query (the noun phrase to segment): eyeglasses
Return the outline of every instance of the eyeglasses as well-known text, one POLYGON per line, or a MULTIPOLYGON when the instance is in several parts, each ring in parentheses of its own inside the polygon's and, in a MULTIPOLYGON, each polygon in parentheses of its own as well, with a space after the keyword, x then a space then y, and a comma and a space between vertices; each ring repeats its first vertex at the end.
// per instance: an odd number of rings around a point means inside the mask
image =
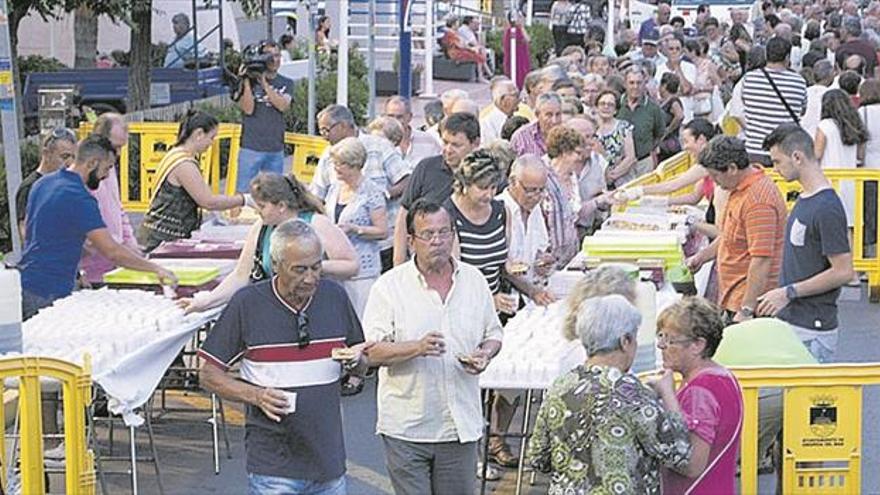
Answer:
POLYGON ((341 124, 341 122, 337 122, 332 124, 328 127, 320 127, 319 129, 319 133, 323 136, 327 136, 332 130, 333 129, 340 124, 341 124))
POLYGON ((307 347, 310 343, 310 332, 308 316, 304 313, 297 313, 297 346, 301 349, 307 347))
POLYGON ((669 336, 661 332, 657 334, 656 338, 657 346, 660 347, 667 347, 673 345, 680 345, 688 343, 694 341, 695 339, 691 337, 687 337, 673 340, 669 338, 669 336))
POLYGON ((414 238, 418 239, 425 242, 431 242, 437 239, 442 240, 446 240, 453 235, 453 231, 450 229, 444 229, 439 231, 424 231, 420 233, 416 233, 412 234, 414 238))
POLYGON ((546 190, 546 186, 532 187, 527 187, 520 184, 520 186, 525 194, 530 195, 536 195, 543 194, 546 190))
POLYGON ((612 101, 599 101, 598 103, 597 101, 597 106, 602 107, 616 107, 616 102, 612 101))

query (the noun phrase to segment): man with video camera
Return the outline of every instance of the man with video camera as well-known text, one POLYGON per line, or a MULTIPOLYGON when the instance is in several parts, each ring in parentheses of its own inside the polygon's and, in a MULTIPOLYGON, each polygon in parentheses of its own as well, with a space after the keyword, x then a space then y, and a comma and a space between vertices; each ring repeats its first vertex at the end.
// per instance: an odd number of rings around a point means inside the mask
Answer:
POLYGON ((242 80, 238 104, 243 113, 242 126, 236 185, 236 192, 247 192, 251 180, 261 171, 283 173, 284 163, 284 133, 285 129, 284 112, 290 107, 293 91, 293 80, 277 74, 281 61, 280 47, 274 41, 264 41, 253 56, 246 56, 239 71, 242 80))

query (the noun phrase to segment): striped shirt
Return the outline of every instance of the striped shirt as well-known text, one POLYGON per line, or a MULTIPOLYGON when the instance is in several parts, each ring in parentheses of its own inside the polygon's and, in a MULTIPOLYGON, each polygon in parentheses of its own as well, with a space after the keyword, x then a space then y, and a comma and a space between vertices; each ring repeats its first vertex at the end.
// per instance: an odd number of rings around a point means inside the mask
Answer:
POLYGON ((235 294, 207 337, 198 354, 206 363, 227 372, 234 363, 239 363, 241 380, 256 386, 277 388, 296 395, 288 395, 289 405, 295 405, 295 412, 283 416, 280 423, 270 419, 257 407, 248 404, 246 420, 247 433, 245 442, 247 469, 249 473, 298 479, 328 480, 337 478, 345 473, 345 455, 340 404, 340 387, 341 365, 331 359, 332 350, 364 342, 361 326, 342 285, 327 279, 320 281, 311 300, 300 310, 291 307, 277 291, 277 277, 246 286, 235 294), (298 338, 301 332, 309 337, 308 343, 298 338))
MULTIPOLYGON (((749 71, 743 78, 742 95, 746 124, 746 147, 749 154, 768 155, 762 148, 764 138, 780 125, 795 122, 762 70, 749 71)), ((807 97, 806 84, 804 78, 794 71, 786 69, 771 69, 766 70, 794 113, 799 116, 803 115, 806 107, 807 97)))
POLYGON ((534 121, 519 128, 512 136, 510 140, 510 147, 520 156, 527 154, 533 154, 537 156, 542 156, 547 153, 546 143, 537 121, 534 121))
POLYGON ((481 225, 474 224, 462 213, 450 197, 445 206, 454 219, 459 241, 461 261, 478 268, 485 278, 493 295, 497 293, 500 287, 501 270, 507 259, 508 250, 506 230, 507 220, 506 209, 501 201, 495 200, 491 201, 491 213, 488 220, 481 225))
POLYGON ((767 285, 758 292, 763 293, 778 286, 778 277, 782 258, 784 234, 786 219, 786 207, 781 194, 770 178, 764 174, 763 170, 756 168, 754 172, 743 180, 731 193, 724 213, 725 217, 721 231, 717 258, 719 281, 719 304, 724 308, 731 311, 739 311, 748 286, 748 271, 752 257, 771 257, 772 261, 770 272, 767 276, 767 285))

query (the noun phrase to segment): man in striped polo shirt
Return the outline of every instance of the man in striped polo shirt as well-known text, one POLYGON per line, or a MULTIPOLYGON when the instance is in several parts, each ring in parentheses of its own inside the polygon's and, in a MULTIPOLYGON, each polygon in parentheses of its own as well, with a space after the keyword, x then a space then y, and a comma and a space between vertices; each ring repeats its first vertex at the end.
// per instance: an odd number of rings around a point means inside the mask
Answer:
POLYGON ((326 495, 346 494, 344 449, 340 405, 340 378, 342 367, 332 356, 334 349, 355 345, 343 366, 353 372, 361 372, 358 344, 364 341, 361 326, 344 289, 337 283, 321 277, 323 250, 317 235, 309 225, 298 219, 278 225, 271 237, 271 255, 275 278, 240 289, 233 297, 199 351, 204 361, 200 373, 201 385, 221 396, 247 404, 246 430, 246 450, 249 493, 308 493, 326 495), (234 363, 240 363, 239 378, 228 371, 234 363))
POLYGON ((777 286, 783 248, 783 236, 786 219, 786 207, 779 190, 760 167, 750 166, 746 148, 741 140, 727 136, 716 136, 699 155, 699 163, 704 166, 715 183, 730 194, 724 213, 720 235, 706 248, 686 261, 693 272, 711 259, 716 259, 719 284, 717 301, 727 312, 732 323, 754 318, 758 297, 777 286))
POLYGON ((743 76, 742 89, 742 98, 744 106, 746 145, 750 162, 771 166, 768 152, 763 149, 764 139, 781 124, 790 123, 800 123, 800 116, 805 113, 807 98, 806 82, 803 77, 789 68, 789 63, 792 46, 790 42, 780 37, 773 37, 766 44, 767 67, 753 70, 743 76))

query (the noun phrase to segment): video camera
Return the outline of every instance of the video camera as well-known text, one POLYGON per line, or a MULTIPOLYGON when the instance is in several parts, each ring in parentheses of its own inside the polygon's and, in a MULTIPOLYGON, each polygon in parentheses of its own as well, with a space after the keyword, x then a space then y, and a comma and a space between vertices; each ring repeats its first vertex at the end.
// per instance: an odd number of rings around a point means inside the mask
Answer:
POLYGON ((249 79, 252 86, 258 83, 263 74, 268 71, 268 66, 273 60, 273 55, 270 53, 264 53, 265 42, 257 45, 250 45, 245 48, 242 53, 242 63, 240 67, 244 67, 244 77, 237 74, 227 74, 229 81, 233 101, 240 99, 243 88, 243 82, 242 77, 249 79))

